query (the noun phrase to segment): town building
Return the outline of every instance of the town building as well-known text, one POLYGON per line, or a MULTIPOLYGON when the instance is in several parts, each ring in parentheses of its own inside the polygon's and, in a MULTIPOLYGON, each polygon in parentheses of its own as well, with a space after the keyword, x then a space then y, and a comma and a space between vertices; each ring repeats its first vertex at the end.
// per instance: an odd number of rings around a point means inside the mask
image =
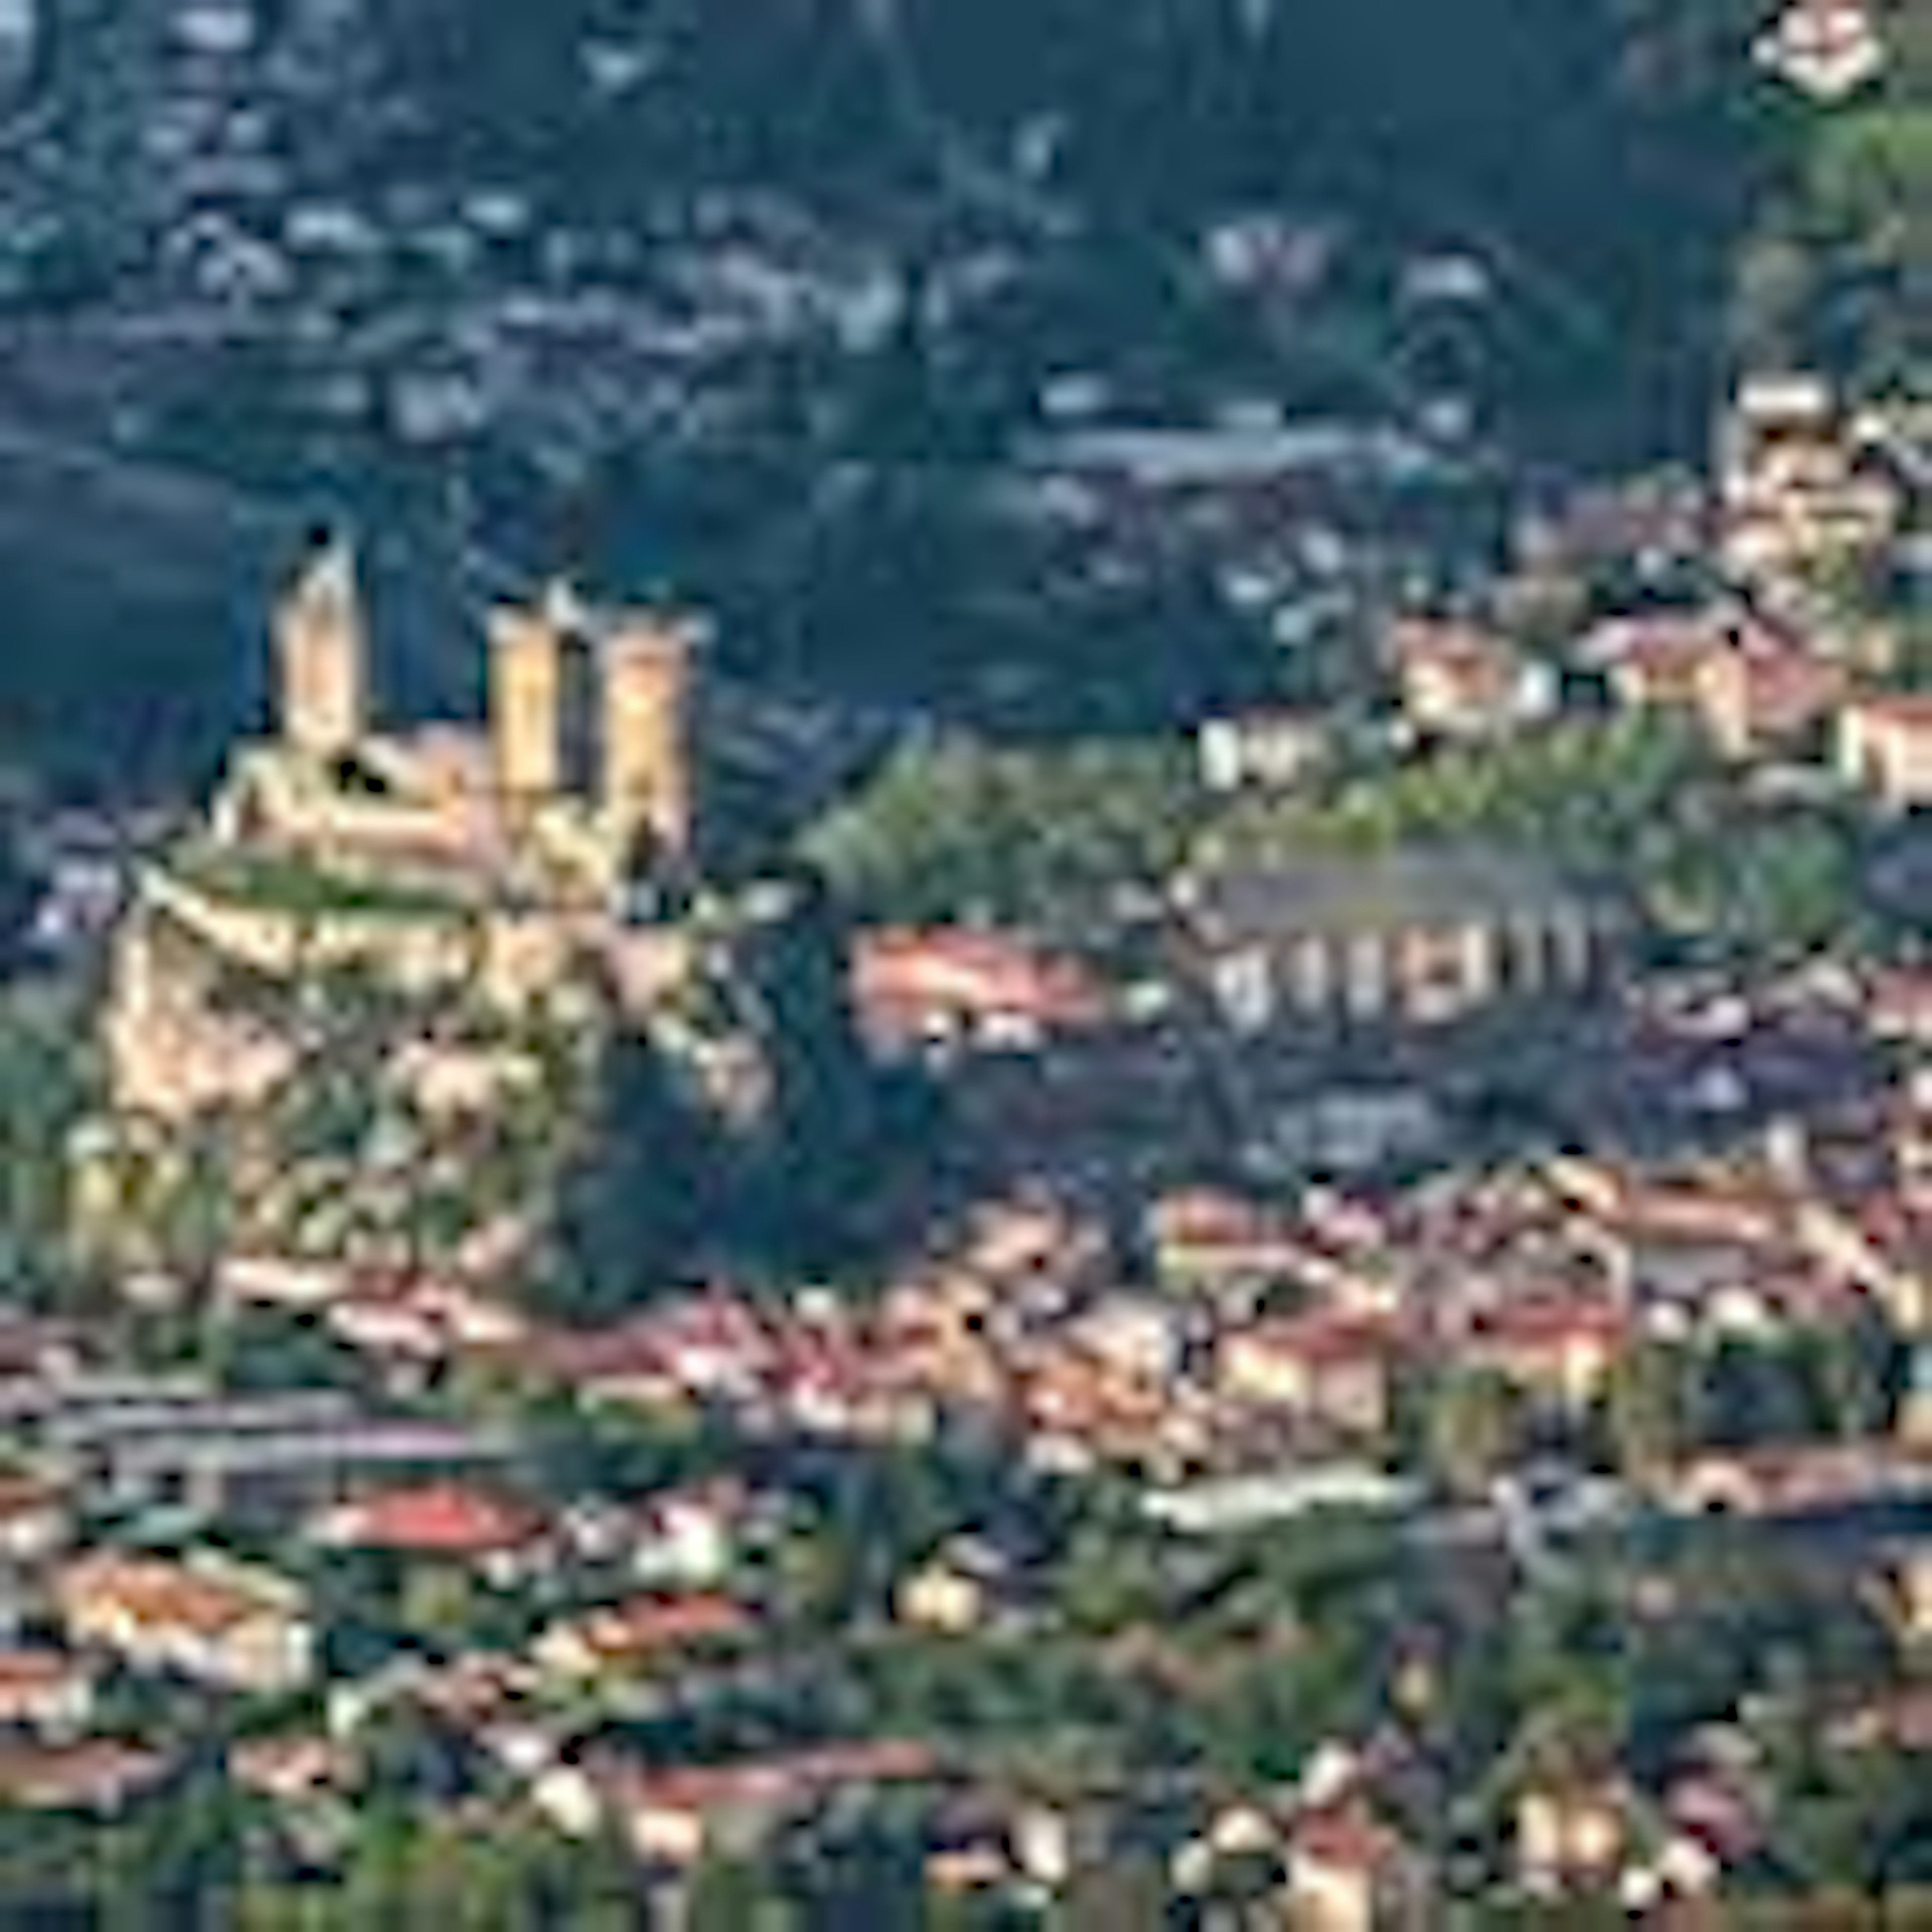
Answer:
POLYGON ((475 1568, 506 1584, 529 1574, 536 1564, 547 1527, 541 1513, 491 1488, 446 1480, 377 1490, 324 1511, 311 1525, 310 1538, 321 1547, 380 1552, 396 1559, 475 1568))
POLYGON ((1370 1317, 1316 1310, 1267 1320, 1229 1333, 1220 1344, 1217 1365, 1219 1387, 1235 1400, 1279 1410, 1342 1432, 1372 1436, 1388 1423, 1392 1362, 1396 1338, 1388 1323, 1370 1317))
POLYGON ((1599 1394, 1634 1338, 1631 1317, 1624 1308, 1601 1299, 1520 1299, 1484 1312, 1460 1346, 1463 1360, 1492 1370, 1519 1386, 1549 1395, 1580 1410, 1599 1394))
POLYGON ((60 1486, 40 1477, 18 1473, 0 1475, 0 1561, 22 1570, 46 1563, 64 1546, 72 1531, 72 1514, 68 1498, 60 1486))
POLYGON ((1894 810, 1932 804, 1932 693, 1874 694, 1846 705, 1839 716, 1837 760, 1845 780, 1894 810))
POLYGON ((1413 1860, 1396 1834, 1358 1805, 1312 1813, 1297 1821, 1289 1836, 1287 1876, 1287 1922, 1307 1932, 1375 1932, 1380 1926, 1412 1922, 1418 1902, 1413 1860))
POLYGON ((1582 667, 1600 676, 1616 704, 1628 710, 1694 707, 1706 665, 1730 641, 1721 622, 1706 610, 1666 609, 1606 618, 1592 628, 1580 642, 1576 655, 1582 667))
POLYGON ((170 1755, 106 1738, 86 1738, 70 1742, 36 1742, 0 1749, 0 1802, 26 1810, 67 1813, 97 1818, 118 1816, 137 1801, 149 1796, 166 1783, 175 1766, 170 1755))
POLYGON ((0 1648, 0 1728, 58 1738, 77 1737, 86 1730, 94 1710, 96 1672, 88 1660, 47 1647, 0 1648))
POLYGON ((1746 377, 1720 424, 1718 454, 1720 559, 1733 580, 1773 595, 1796 577, 1874 553, 1897 532, 1904 505, 1898 482, 1861 447, 1832 386, 1822 377, 1802 373, 1746 377))
POLYGON ((1190 873, 1179 890, 1181 955, 1226 1022, 1244 1031, 1279 1024, 1430 1025, 1456 1020, 1501 1000, 1583 992, 1598 981, 1612 960, 1620 922, 1612 909, 1527 862, 1483 850, 1402 851, 1353 858, 1238 861, 1190 873))
POLYGON ((989 1594, 986 1580, 971 1568, 950 1560, 943 1550, 902 1580, 894 1593, 895 1615, 900 1623, 938 1635, 965 1635, 979 1628, 988 1616, 989 1594))
POLYGON ((76 1558, 55 1579, 54 1596, 64 1634, 72 1646, 105 1648, 137 1670, 170 1673, 233 1691, 273 1695, 298 1689, 309 1681, 315 1665, 315 1634, 297 1589, 281 1579, 238 1565, 103 1551, 76 1558))
POLYGON ((758 1629, 750 1612, 730 1598, 707 1592, 674 1597, 642 1596, 553 1623, 538 1635, 532 1653, 540 1667, 560 1678, 577 1681, 638 1670, 670 1656, 742 1646, 758 1629))
POLYGON ((1527 662, 1503 639, 1471 622, 1411 619, 1396 624, 1390 640, 1405 722, 1420 736, 1444 739, 1482 739, 1550 715, 1556 707, 1556 683, 1546 668, 1527 662))
POLYGON ((1246 712, 1208 719, 1196 732, 1196 751, 1202 783, 1210 791, 1225 794, 1247 789, 1284 789, 1304 782, 1324 764, 1330 754, 1330 731, 1321 718, 1306 712, 1277 709, 1246 712))
POLYGON ((854 1004, 861 1028, 875 1049, 889 1052, 920 1045, 963 1044, 1010 1048, 1035 1047, 1056 1033, 1095 1024, 1108 1010, 1104 990, 1076 960, 1049 953, 1018 935, 976 928, 888 928, 862 934, 855 945, 850 972, 854 1004))
POLYGON ((1705 658, 1696 671, 1694 700, 1714 746, 1725 758, 1742 760, 1794 743, 1817 729, 1835 708, 1845 692, 1848 676, 1845 666, 1767 628, 1741 626, 1738 634, 1705 658))
POLYGON ((1603 1885, 1616 1873, 1628 1840, 1628 1792, 1616 1781, 1580 1777, 1537 1778, 1519 1796, 1516 1816, 1516 1856, 1520 1882, 1532 1896, 1547 1897, 1603 1885))
POLYGON ((1822 726, 1843 699, 1850 682, 1850 667, 1840 658, 1734 601, 1713 607, 1661 611, 1606 619, 1582 640, 1579 661, 1604 677, 1615 700, 1624 709, 1676 710, 1698 720, 1715 749, 1727 758, 1743 759, 1792 746, 1822 726))
POLYGON ((1882 74, 1888 62, 1888 50, 1870 0, 1792 0, 1756 44, 1758 62, 1813 99, 1833 104, 1853 94, 1882 74))

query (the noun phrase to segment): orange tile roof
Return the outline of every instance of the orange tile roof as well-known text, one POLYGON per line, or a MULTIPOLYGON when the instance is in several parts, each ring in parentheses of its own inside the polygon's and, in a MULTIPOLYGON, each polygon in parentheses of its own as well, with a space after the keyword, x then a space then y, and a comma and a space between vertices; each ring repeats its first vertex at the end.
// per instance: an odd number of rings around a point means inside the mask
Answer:
POLYGON ((65 1652, 46 1648, 0 1649, 0 1703, 14 1696, 52 1688, 87 1674, 87 1666, 80 1660, 65 1652))
POLYGON ((524 1504, 489 1491, 449 1481, 382 1492, 347 1505, 328 1519, 335 1539, 362 1547, 422 1555, 481 1556, 523 1547, 534 1540, 542 1528, 542 1518, 524 1504))
POLYGON ((1865 720, 1876 722, 1887 728, 1912 732, 1932 732, 1932 692, 1909 692, 1870 694, 1855 701, 1846 710, 1865 720))
POLYGON ((209 1636, 218 1636, 270 1606, 266 1594, 164 1559, 106 1553, 82 1558, 67 1568, 56 1582, 57 1594, 70 1616, 111 1604, 139 1623, 153 1627, 172 1625, 209 1636))
POLYGON ((742 1604, 716 1592, 674 1598, 641 1597, 590 1612, 577 1624, 576 1634, 598 1654, 615 1658, 741 1636, 754 1627, 754 1620, 742 1604))
POLYGON ((1311 1813, 1297 1822, 1292 1834, 1294 1849, 1300 1856, 1329 1866, 1370 1870, 1386 1863, 1400 1848, 1400 1841, 1393 1833, 1357 1806, 1311 1813))

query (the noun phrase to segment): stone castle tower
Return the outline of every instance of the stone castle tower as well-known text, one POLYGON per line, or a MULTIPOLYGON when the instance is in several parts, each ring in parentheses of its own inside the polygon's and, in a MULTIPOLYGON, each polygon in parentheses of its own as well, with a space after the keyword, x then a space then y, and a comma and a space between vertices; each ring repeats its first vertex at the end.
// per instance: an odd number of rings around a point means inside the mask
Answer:
POLYGON ((357 745, 364 733, 367 634, 352 556, 346 544, 332 541, 312 560, 278 610, 275 623, 282 739, 292 748, 320 758, 338 758, 357 745))
POLYGON ((216 814, 226 823, 272 829, 281 840, 329 850, 337 861, 476 868, 540 852, 604 890, 641 867, 681 868, 691 856, 696 813, 692 714, 696 629, 650 611, 594 609, 560 586, 534 602, 497 608, 488 620, 488 723, 482 732, 440 724, 413 733, 373 730, 366 690, 368 629, 351 553, 338 542, 316 553, 279 607, 274 622, 280 719, 278 743, 248 764, 216 814), (316 782, 319 766, 346 776, 349 756, 378 782, 367 786, 316 782))
POLYGON ((633 846, 641 839, 658 856, 677 860, 688 854, 692 839, 693 802, 690 765, 690 717, 694 637, 690 630, 655 619, 626 616, 604 638, 598 667, 602 680, 602 806, 612 835, 633 846))
POLYGON ((596 746, 596 807, 604 836, 628 851, 642 842, 662 857, 682 857, 690 849, 694 820, 691 715, 694 636, 691 630, 658 618, 625 613, 608 617, 589 611, 564 590, 554 590, 538 607, 500 610, 490 623, 490 709, 494 759, 498 784, 507 802, 530 808, 565 790, 571 654, 582 652, 595 682, 595 716, 588 722, 596 746))
POLYGON ((554 610, 506 609, 494 614, 490 626, 490 718, 496 781, 507 803, 532 807, 554 796, 562 788, 564 771, 562 742, 564 638, 554 610))

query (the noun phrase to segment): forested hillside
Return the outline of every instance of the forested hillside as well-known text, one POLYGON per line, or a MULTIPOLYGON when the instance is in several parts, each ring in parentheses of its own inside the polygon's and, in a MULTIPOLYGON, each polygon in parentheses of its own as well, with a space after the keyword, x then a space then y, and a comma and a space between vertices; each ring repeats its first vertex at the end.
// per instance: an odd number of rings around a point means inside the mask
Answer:
POLYGON ((262 585, 318 516, 384 533, 388 570, 435 575, 404 601, 434 614, 477 598, 452 560, 507 555, 511 576, 568 567, 614 583, 667 575, 718 614, 744 664, 827 685, 909 656, 965 678, 1002 656, 1036 690, 1106 690, 1080 667, 1082 626, 1118 664, 1125 639, 1166 640, 1154 707, 1184 708, 1256 655, 1196 569, 1135 562, 1129 594, 1094 600, 1087 565, 988 528, 983 506, 1024 458, 1056 378, 1092 378, 1123 416, 1198 422, 1254 400, 1285 416, 1424 424, 1435 401, 1469 409, 1485 472, 1508 490, 1530 469, 1612 472, 1702 454, 1713 409, 1738 362, 1820 362, 1868 386, 1922 376, 1932 347, 1932 8, 1876 7, 1890 60, 1877 80, 1829 107, 1805 101, 1752 55, 1780 0, 653 0, 260 1, 239 40, 166 1, 49 0, 47 45, 32 90, 0 127, 1 587, 19 634, 0 677, 0 740, 116 740, 137 689, 148 712, 111 764, 220 743, 241 706, 262 585), (1210 266, 1215 238, 1253 220, 1315 250, 1281 290, 1231 287, 1210 266), (1408 271, 1430 260, 1478 266, 1484 300, 1430 310, 1403 296, 1408 271), (90 573, 82 555, 109 524, 118 567, 90 573))
POLYGON ((1932 8, 1909 0, 1883 16, 1890 67, 1876 85, 1852 100, 1816 111, 1788 107, 1781 118, 1778 170, 1760 195, 1753 232, 1736 259, 1735 329, 1742 351, 1765 359, 1820 360, 1874 388, 1905 384, 1923 392, 1932 358, 1932 8))
POLYGON ((646 203, 670 179, 781 182, 874 208, 890 205, 910 227, 980 212, 1070 208, 1102 230, 1175 237, 1230 205, 1339 207, 1372 229, 1426 244, 1473 245, 1514 272, 1550 363, 1526 372, 1600 429, 1618 420, 1632 439, 1691 434, 1698 419, 1735 244, 1754 219, 1790 118, 1750 74, 1747 51, 1765 0, 754 0, 724 10, 690 0, 625 8, 596 0, 509 16, 470 0, 430 0, 398 28, 401 65, 436 94, 452 156, 507 152, 605 206, 646 203), (568 48, 603 35, 638 51, 646 78, 586 115, 574 92, 568 48))

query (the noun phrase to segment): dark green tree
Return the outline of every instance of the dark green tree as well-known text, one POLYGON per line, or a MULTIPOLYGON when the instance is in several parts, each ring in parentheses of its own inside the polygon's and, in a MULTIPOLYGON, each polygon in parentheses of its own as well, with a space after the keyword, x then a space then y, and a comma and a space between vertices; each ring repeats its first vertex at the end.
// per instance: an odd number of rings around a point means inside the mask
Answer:
POLYGON ((552 1315, 584 1322, 616 1318, 652 1291, 677 1278, 714 1222, 722 1155, 714 1122, 676 1077, 655 1042, 627 1028, 616 1031, 604 1053, 590 1114, 560 1183, 556 1210, 557 1264, 532 1288, 536 1300, 552 1315))

